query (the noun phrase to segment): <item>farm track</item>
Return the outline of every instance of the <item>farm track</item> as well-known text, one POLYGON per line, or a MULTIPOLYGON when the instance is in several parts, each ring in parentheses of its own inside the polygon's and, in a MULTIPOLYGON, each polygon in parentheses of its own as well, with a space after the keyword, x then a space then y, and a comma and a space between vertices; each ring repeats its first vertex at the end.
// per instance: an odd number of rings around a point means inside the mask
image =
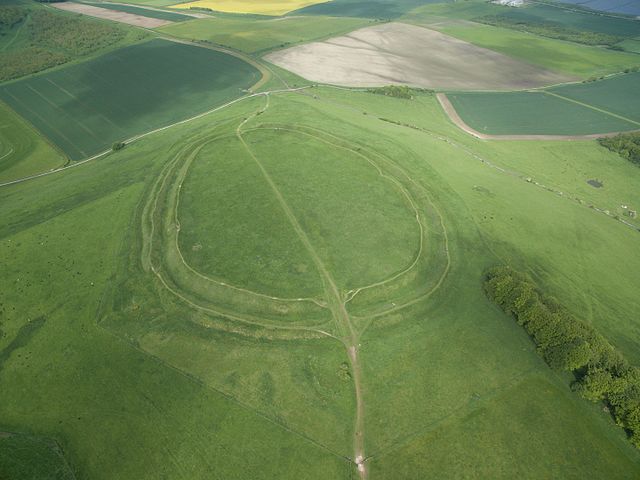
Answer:
MULTIPOLYGON (((542 140, 558 141, 591 140, 606 137, 613 137, 621 133, 629 133, 627 132, 614 132, 599 134, 575 135, 525 135, 521 134, 515 135, 490 135, 481 133, 469 126, 460 116, 450 101, 444 93, 437 93, 436 96, 441 106, 448 117, 455 125, 465 132, 474 137, 483 140, 496 140, 500 141, 531 140, 544 141, 542 140)), ((574 101, 558 95, 545 92, 550 95, 555 96, 567 101, 570 101, 629 122, 640 125, 640 123, 619 116, 603 110, 592 107, 583 103, 574 101)))
MULTIPOLYGON (((173 176, 177 170, 182 169, 181 174, 185 175, 192 161, 204 146, 227 135, 210 135, 190 143, 178 152, 172 160, 166 165, 156 181, 142 210, 142 242, 141 263, 144 270, 153 272, 165 289, 192 307, 210 314, 247 325, 256 326, 271 330, 280 330, 306 332, 313 332, 315 336, 328 335, 320 328, 327 322, 322 322, 315 327, 297 325, 289 322, 283 323, 273 321, 269 322, 263 318, 250 314, 240 314, 228 308, 211 306, 215 303, 215 295, 212 303, 203 303, 192 298, 171 280, 171 271, 154 260, 154 251, 158 250, 159 244, 159 258, 164 258, 175 252, 172 247, 167 250, 162 248, 162 238, 158 239, 159 232, 171 232, 175 234, 179 231, 179 224, 175 223, 177 205, 171 196, 178 193, 184 176, 173 176), (168 211, 163 210, 163 202, 168 204, 168 211), (160 227, 156 228, 157 223, 161 223, 160 227)), ((251 300, 242 300, 247 293, 256 294, 246 290, 240 300, 250 304, 251 300)), ((232 289, 230 285, 221 285, 224 290, 232 289)), ((171 242, 171 247, 176 246, 175 242, 171 242)))
POLYGON ((359 335, 353 325, 346 309, 344 297, 340 292, 333 277, 316 251, 311 241, 299 223, 295 215, 266 169, 244 139, 242 135, 242 127, 249 121, 260 113, 264 113, 269 106, 269 99, 267 95, 267 104, 262 110, 244 120, 236 130, 236 135, 246 150, 253 159, 271 188, 289 221, 310 255, 322 277, 327 302, 341 336, 340 338, 346 349, 350 363, 356 399, 356 409, 354 431, 354 461, 361 479, 367 479, 367 472, 364 462, 365 458, 364 441, 364 403, 362 389, 362 372, 358 354, 359 335))
MULTIPOLYGON (((248 123, 267 110, 270 103, 270 92, 260 93, 266 100, 266 105, 242 121, 235 130, 235 135, 246 151, 256 164, 288 219, 316 266, 324 286, 324 301, 308 299, 331 312, 331 322, 336 330, 335 335, 326 323, 303 326, 271 321, 263 322, 260 317, 222 308, 214 308, 199 301, 195 301, 168 277, 166 268, 156 262, 166 254, 154 254, 155 250, 169 247, 169 251, 175 251, 181 265, 190 269, 178 248, 177 237, 181 229, 177 213, 181 188, 191 164, 205 146, 223 138, 228 138, 234 134, 210 134, 189 140, 164 167, 151 189, 146 202, 142 206, 142 228, 143 246, 141 256, 143 268, 153 274, 162 288, 192 308, 229 321, 283 332, 284 338, 296 339, 296 332, 321 337, 331 337, 343 345, 350 365, 354 387, 356 408, 353 432, 353 461, 361 478, 367 477, 365 446, 363 378, 358 348, 362 334, 378 316, 384 315, 388 311, 382 311, 368 319, 367 323, 357 329, 345 305, 360 291, 384 286, 415 270, 425 251, 425 231, 428 227, 420 214, 418 204, 403 182, 412 180, 408 174, 402 170, 390 159, 328 132, 308 126, 261 124, 255 127, 246 128, 248 123), (256 130, 284 130, 313 138, 332 148, 345 150, 369 163, 385 181, 391 182, 404 196, 408 206, 415 216, 420 237, 418 252, 408 265, 387 279, 346 292, 341 292, 334 279, 267 170, 246 141, 244 135, 256 130), (378 162, 389 163, 402 172, 403 181, 385 172, 378 162), (171 237, 163 248, 163 241, 156 236, 166 237, 167 233, 171 237), (163 206, 169 210, 163 213, 163 206)), ((298 302, 302 299, 286 299, 265 295, 214 280, 193 270, 199 279, 216 282, 219 286, 245 295, 262 297, 266 300, 298 302)), ((434 291, 441 285, 448 272, 450 261, 445 238, 444 248, 447 258, 447 264, 437 281, 434 291)), ((411 305, 427 297, 428 292, 411 302, 411 305)), ((212 327, 227 329, 219 324, 212 327)), ((439 224, 444 227, 440 215, 439 224)))
MULTIPOLYGON (((270 128, 262 127, 257 127, 245 131, 268 130, 273 130, 293 132, 310 137, 316 140, 336 148, 345 150, 363 159, 373 166, 381 177, 386 179, 395 185, 405 198, 411 207, 415 216, 416 222, 418 224, 420 241, 418 250, 412 262, 405 268, 387 278, 371 284, 363 286, 350 290, 346 294, 346 303, 352 300, 361 291, 387 284, 408 273, 416 267, 424 251, 424 236, 426 228, 421 219, 419 210, 417 204, 403 185, 398 180, 391 176, 384 173, 382 169, 370 158, 362 154, 360 150, 328 141, 320 136, 311 134, 300 128, 286 127, 279 126, 270 128)), ((335 136, 316 128, 305 126, 304 129, 313 130, 334 138, 334 139, 344 141, 335 136)))

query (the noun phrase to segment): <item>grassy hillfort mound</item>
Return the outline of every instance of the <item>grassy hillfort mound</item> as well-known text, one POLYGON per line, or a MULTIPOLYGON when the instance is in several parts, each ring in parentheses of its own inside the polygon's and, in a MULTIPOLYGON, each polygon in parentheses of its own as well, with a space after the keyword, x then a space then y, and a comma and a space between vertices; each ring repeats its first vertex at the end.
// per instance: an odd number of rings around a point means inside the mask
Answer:
POLYGON ((381 86, 391 84, 407 84, 426 88, 485 89, 497 90, 528 88, 563 82, 570 78, 514 60, 510 58, 439 33, 433 30, 399 23, 388 23, 357 30, 347 35, 271 53, 265 57, 269 61, 312 81, 349 86, 381 86))
POLYGON ((72 13, 30 0, 0 0, 0 209, 0 479, 127 480, 361 480, 571 478, 625 480, 640 478, 640 370, 639 137, 637 54, 619 51, 635 41, 635 20, 577 12, 549 3, 510 8, 477 0, 441 3, 431 0, 297 2, 211 1, 175 5, 175 0, 134 0, 138 5, 92 2, 94 10, 172 23, 153 29, 72 13))

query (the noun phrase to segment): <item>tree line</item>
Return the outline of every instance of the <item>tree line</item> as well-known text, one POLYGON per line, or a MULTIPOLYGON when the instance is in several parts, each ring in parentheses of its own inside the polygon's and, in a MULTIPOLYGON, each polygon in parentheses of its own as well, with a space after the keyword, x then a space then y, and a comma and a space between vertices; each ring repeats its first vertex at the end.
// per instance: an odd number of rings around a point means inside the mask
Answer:
POLYGON ((594 46, 605 45, 611 47, 627 38, 622 36, 590 31, 574 29, 558 23, 532 20, 524 20, 502 15, 488 15, 480 17, 474 18, 473 21, 499 27, 517 30, 535 34, 540 36, 594 46))
POLYGON ((388 85, 381 87, 369 88, 367 92, 376 94, 398 98, 407 99, 413 99, 415 93, 429 94, 429 95, 434 93, 434 91, 428 89, 411 87, 404 85, 388 85))
POLYGON ((620 352, 591 326, 579 320, 555 299, 542 293, 530 277, 505 266, 499 266, 488 271, 485 276, 484 288, 487 296, 507 313, 512 315, 527 332, 535 344, 539 353, 551 368, 573 372, 575 379, 571 388, 587 399, 596 402, 604 402, 618 425, 625 429, 632 443, 640 449, 640 368, 630 365, 620 352))
POLYGON ((620 134, 613 137, 603 138, 598 139, 599 144, 610 150, 618 154, 624 158, 637 165, 640 166, 640 133, 636 132, 634 133, 630 133, 620 134))

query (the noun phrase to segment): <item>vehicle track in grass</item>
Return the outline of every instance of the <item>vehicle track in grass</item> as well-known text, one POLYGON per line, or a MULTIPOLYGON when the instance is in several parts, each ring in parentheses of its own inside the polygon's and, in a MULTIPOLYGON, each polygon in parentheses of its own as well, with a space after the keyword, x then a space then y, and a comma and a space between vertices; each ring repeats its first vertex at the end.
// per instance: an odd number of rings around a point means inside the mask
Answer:
MULTIPOLYGON (((356 411, 354 415, 353 436, 353 455, 351 459, 361 479, 367 479, 365 441, 363 375, 359 352, 360 338, 376 317, 390 313, 384 310, 369 318, 366 324, 355 325, 353 319, 358 318, 347 311, 346 304, 359 292, 365 289, 382 286, 399 278, 417 268, 425 250, 426 217, 422 218, 421 209, 404 182, 411 181, 415 187, 420 187, 395 162, 381 154, 364 149, 359 145, 326 131, 305 125, 282 125, 260 124, 254 128, 246 127, 248 123, 266 111, 270 104, 270 93, 264 93, 266 104, 246 118, 235 128, 235 135, 250 158, 254 161, 292 227, 313 261, 320 275, 324 291, 322 306, 331 312, 331 323, 335 329, 334 333, 326 322, 307 326, 270 322, 261 322, 259 316, 247 315, 227 309, 217 308, 195 301, 165 277, 162 266, 154 264, 154 236, 159 234, 163 237, 177 235, 180 231, 180 223, 177 215, 178 201, 168 201, 169 213, 162 213, 163 195, 175 195, 178 200, 183 182, 192 163, 206 145, 234 134, 211 134, 198 138, 192 137, 165 166, 157 178, 146 203, 143 208, 143 218, 147 219, 146 226, 143 220, 143 241, 142 263, 145 269, 156 277, 160 286, 190 307, 232 321, 283 332, 292 339, 296 338, 295 332, 305 332, 319 336, 330 337, 340 342, 345 349, 354 387, 356 411), (390 181, 405 198, 407 205, 416 217, 420 238, 418 252, 408 266, 386 279, 349 291, 341 291, 331 273, 315 249, 313 243, 299 222, 294 212, 268 171, 244 137, 245 134, 257 130, 284 130, 316 139, 331 148, 347 151, 369 163, 385 181, 390 181), (165 220, 162 226, 156 226, 155 216, 165 220), (397 177, 391 166, 400 171, 403 178, 397 177)), ((444 251, 447 256, 447 263, 432 291, 437 290, 443 282, 449 267, 448 247, 444 244, 444 251)), ((237 290, 250 295, 258 293, 216 281, 221 286, 237 290)), ((177 241, 170 238, 166 244, 171 249, 177 249, 177 241)), ((408 289, 413 291, 415 283, 401 286, 403 292, 408 289)), ((270 300, 288 300, 263 295, 257 294, 270 300)), ((419 295, 412 303, 426 299, 425 295, 419 295)), ((181 264, 186 265, 178 249, 181 264)), ((231 126, 229 119, 220 122, 231 126)), ((157 245, 163 245, 161 241, 156 240, 157 245)), ((440 227, 444 226, 440 217, 440 227)))
POLYGON ((270 103, 268 95, 265 107, 246 119, 237 127, 236 132, 237 137, 260 170, 265 180, 271 188, 282 209, 296 233, 308 252, 321 276, 323 282, 327 304, 332 313, 333 318, 340 333, 340 340, 345 346, 350 364, 356 399, 356 407, 353 440, 354 455, 353 459, 359 475, 362 480, 367 479, 367 470, 364 463, 365 459, 364 438, 364 404, 362 388, 362 371, 358 354, 359 335, 350 318, 345 305, 345 298, 340 292, 333 277, 316 251, 311 241, 297 219, 294 213, 263 164, 251 149, 242 136, 242 127, 251 120, 268 109, 270 103))
MULTIPOLYGON (((289 322, 269 321, 254 314, 239 313, 231 309, 204 303, 195 299, 171 280, 171 270, 154 259, 154 250, 157 252, 155 258, 166 258, 167 254, 162 247, 162 241, 155 237, 176 234, 179 230, 179 224, 175 223, 177 204, 172 201, 171 194, 180 190, 180 186, 193 160, 206 145, 234 134, 223 134, 221 135, 207 135, 198 139, 190 139, 163 168, 151 189, 147 199, 142 208, 142 222, 141 227, 142 247, 140 258, 143 270, 154 274, 165 289, 182 301, 194 308, 231 321, 275 331, 306 332, 319 336, 331 335, 321 328, 328 322, 322 321, 314 325, 306 326, 289 322), (168 211, 163 211, 163 204, 167 207, 168 211)), ((247 289, 242 295, 260 295, 247 289)), ((233 289, 231 285, 220 285, 226 290, 233 289)), ((236 303, 242 303, 242 299, 236 299, 236 303)), ((282 304, 287 300, 278 299, 282 304)), ((215 297, 211 302, 215 305, 215 297)))
POLYGON ((401 193, 410 205, 418 225, 419 233, 419 248, 413 259, 408 266, 382 280, 367 285, 354 288, 346 292, 346 298, 345 303, 349 302, 361 291, 387 284, 397 279, 413 270, 418 264, 424 252, 424 246, 425 242, 424 238, 426 227, 423 223, 418 206, 416 202, 407 190, 397 179, 390 175, 384 173, 380 166, 374 162, 371 158, 363 154, 361 150, 347 146, 331 142, 321 136, 308 133, 305 129, 316 131, 340 141, 345 142, 345 140, 319 129, 307 126, 290 127, 284 126, 276 127, 256 127, 245 131, 267 130, 288 131, 307 136, 332 147, 347 151, 363 159, 373 166, 381 177, 392 183, 401 193))

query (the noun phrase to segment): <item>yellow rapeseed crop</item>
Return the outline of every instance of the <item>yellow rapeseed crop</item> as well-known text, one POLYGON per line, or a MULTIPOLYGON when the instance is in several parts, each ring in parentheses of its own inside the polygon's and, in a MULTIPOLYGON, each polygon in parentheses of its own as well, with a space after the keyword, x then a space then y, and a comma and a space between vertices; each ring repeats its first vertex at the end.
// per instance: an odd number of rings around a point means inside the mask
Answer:
POLYGON ((196 1, 174 5, 173 8, 188 9, 193 7, 200 8, 207 8, 217 11, 235 13, 246 13, 270 15, 282 15, 286 13, 311 4, 320 3, 325 0, 227 0, 198 0, 196 1))

